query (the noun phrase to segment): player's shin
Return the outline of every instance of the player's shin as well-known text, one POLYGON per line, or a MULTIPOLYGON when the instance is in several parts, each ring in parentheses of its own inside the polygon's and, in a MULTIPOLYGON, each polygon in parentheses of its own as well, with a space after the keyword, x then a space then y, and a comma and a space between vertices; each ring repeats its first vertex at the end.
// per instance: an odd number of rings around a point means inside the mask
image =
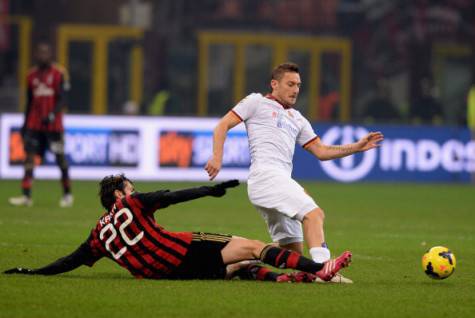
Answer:
POLYGON ((238 277, 243 280, 250 280, 271 281, 277 281, 279 276, 283 274, 273 272, 267 268, 257 265, 249 265, 240 269, 233 274, 233 277, 238 277))
POLYGON ((31 191, 33 180, 33 169, 25 169, 25 174, 22 180, 21 186, 23 195, 27 197, 31 197, 31 191))
POLYGON ((296 252, 284 249, 270 245, 267 245, 262 251, 260 256, 260 260, 265 263, 278 268, 288 268, 295 269, 309 273, 315 273, 323 268, 323 263, 317 263, 307 258, 296 252))
POLYGON ((70 193, 71 193, 71 184, 69 174, 69 168, 64 154, 62 153, 56 155, 56 160, 59 167, 61 171, 61 182, 63 189, 63 194, 66 195, 70 193))

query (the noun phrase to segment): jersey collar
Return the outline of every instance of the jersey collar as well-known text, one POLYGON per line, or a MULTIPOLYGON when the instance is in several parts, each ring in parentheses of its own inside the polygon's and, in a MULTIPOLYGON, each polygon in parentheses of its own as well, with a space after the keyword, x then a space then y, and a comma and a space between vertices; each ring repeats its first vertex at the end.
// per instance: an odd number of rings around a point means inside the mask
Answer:
POLYGON ((292 107, 284 105, 284 104, 279 101, 276 97, 269 93, 265 97, 272 100, 276 102, 285 109, 291 109, 292 107))

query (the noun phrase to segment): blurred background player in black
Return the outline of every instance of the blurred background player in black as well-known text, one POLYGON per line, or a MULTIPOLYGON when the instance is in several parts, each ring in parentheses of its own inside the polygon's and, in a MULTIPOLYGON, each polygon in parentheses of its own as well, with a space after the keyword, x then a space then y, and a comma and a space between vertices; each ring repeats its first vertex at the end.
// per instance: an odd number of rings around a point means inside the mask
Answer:
POLYGON ((417 96, 414 103, 412 103, 410 111, 413 124, 437 125, 441 125, 443 122, 443 108, 440 102, 438 101, 436 92, 437 90, 432 80, 428 78, 422 78, 419 84, 420 88, 417 96))
POLYGON ((62 110, 66 96, 66 92, 69 88, 68 74, 64 68, 52 62, 52 50, 50 45, 44 41, 37 45, 36 52, 36 66, 32 68, 27 77, 27 103, 25 113, 25 119, 22 129, 22 135, 26 156, 24 164, 25 171, 21 186, 23 194, 18 197, 13 197, 9 199, 10 204, 17 206, 31 206, 33 202, 31 196, 31 192, 35 162, 35 156, 39 155, 42 159, 48 149, 55 155, 57 164, 61 171, 61 181, 63 189, 63 195, 59 203, 60 207, 69 207, 73 205, 68 167, 64 149, 64 132, 62 110))

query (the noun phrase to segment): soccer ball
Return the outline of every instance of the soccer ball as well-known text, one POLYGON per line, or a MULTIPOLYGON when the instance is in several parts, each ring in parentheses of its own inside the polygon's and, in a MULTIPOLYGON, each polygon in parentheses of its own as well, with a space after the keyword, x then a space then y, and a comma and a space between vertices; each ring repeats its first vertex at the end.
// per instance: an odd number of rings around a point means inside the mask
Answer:
POLYGON ((450 276, 454 272, 456 265, 456 260, 455 256, 448 248, 441 246, 436 246, 431 248, 423 255, 422 260, 422 265, 423 269, 428 276, 434 279, 444 279, 450 276))

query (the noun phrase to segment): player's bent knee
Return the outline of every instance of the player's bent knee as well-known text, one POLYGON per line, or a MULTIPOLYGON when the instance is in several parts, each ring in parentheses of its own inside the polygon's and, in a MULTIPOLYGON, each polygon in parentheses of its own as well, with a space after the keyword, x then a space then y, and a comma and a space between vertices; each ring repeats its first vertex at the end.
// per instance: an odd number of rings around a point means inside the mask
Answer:
POLYGON ((267 244, 264 243, 264 242, 257 240, 249 240, 249 247, 252 254, 254 258, 259 258, 262 251, 267 244))
POLYGON ((325 219, 325 215, 324 211, 320 208, 317 209, 318 212, 317 212, 319 216, 322 221, 325 219))

